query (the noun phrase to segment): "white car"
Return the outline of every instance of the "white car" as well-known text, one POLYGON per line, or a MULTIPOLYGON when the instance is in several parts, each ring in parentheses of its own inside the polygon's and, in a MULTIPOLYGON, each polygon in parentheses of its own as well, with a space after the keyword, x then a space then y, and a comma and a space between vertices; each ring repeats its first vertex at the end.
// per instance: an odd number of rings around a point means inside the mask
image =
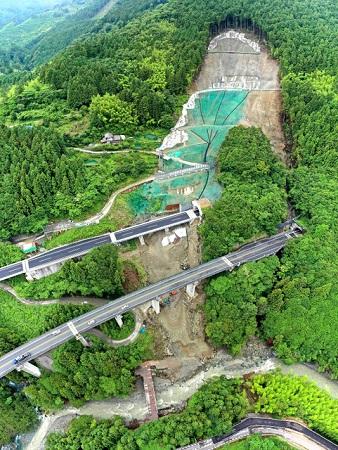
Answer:
POLYGON ((88 325, 91 325, 95 323, 96 322, 93 318, 92 320, 88 321, 88 325))
POLYGON ((125 304, 127 305, 123 305, 121 309, 124 310, 129 307, 129 304, 125 304))
POLYGON ((50 334, 54 335, 57 335, 61 333, 61 330, 59 329, 55 330, 50 334))

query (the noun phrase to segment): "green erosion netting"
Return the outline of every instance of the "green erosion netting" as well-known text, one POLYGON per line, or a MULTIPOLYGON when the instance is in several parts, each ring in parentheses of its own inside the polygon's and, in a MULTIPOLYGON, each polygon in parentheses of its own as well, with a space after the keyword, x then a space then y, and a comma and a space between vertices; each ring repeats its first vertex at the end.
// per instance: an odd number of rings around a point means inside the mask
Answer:
POLYGON ((202 92, 198 95, 193 109, 188 110, 187 117, 187 122, 181 129, 188 134, 188 141, 172 150, 164 152, 174 159, 163 161, 160 170, 167 172, 190 167, 175 159, 175 158, 194 163, 208 163, 211 168, 208 172, 200 172, 188 174, 169 179, 157 180, 141 187, 128 195, 128 202, 135 215, 148 215, 165 209, 167 205, 180 203, 185 204, 199 198, 206 197, 212 202, 218 199, 221 193, 221 186, 217 183, 215 173, 215 163, 218 152, 230 128, 237 124, 242 119, 248 91, 218 91, 202 92))
POLYGON ((184 168, 188 167, 187 166, 177 161, 173 160, 163 160, 162 165, 161 167, 160 165, 160 170, 165 172, 169 172, 177 170, 184 168))

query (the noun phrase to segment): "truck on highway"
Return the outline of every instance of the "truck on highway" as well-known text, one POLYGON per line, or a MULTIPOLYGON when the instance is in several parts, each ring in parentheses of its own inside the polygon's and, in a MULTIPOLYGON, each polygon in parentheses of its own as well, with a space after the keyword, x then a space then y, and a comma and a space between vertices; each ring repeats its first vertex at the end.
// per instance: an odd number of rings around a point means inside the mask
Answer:
POLYGON ((32 353, 28 352, 26 353, 25 353, 15 358, 13 362, 15 363, 13 364, 18 364, 22 362, 31 356, 31 354, 32 353))

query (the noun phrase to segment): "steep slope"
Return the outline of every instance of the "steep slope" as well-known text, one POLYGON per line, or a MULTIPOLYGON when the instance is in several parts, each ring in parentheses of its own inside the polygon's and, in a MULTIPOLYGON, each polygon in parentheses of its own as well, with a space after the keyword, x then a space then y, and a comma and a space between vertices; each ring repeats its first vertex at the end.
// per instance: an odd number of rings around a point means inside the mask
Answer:
POLYGON ((20 2, 19 5, 12 2, 2 2, 0 14, 0 45, 3 50, 8 50, 14 46, 24 47, 37 37, 45 33, 66 17, 76 12, 80 9, 84 7, 88 0, 56 0, 54 1, 44 1, 36 2, 28 1, 20 2))
POLYGON ((73 14, 67 16, 57 24, 53 26, 45 33, 41 34, 34 40, 30 42, 26 49, 28 55, 26 60, 29 67, 33 67, 47 61, 60 51, 64 49, 75 40, 91 31, 97 18, 97 14, 109 3, 109 0, 86 0, 86 6, 73 14))
POLYGON ((288 178, 289 199, 293 207, 301 214, 308 231, 301 244, 295 243, 290 246, 276 275, 278 281, 268 298, 268 305, 260 321, 265 337, 275 344, 278 354, 289 361, 298 360, 315 361, 338 376, 337 355, 338 341, 334 326, 338 319, 337 290, 334 280, 338 273, 337 244, 337 194, 338 190, 336 134, 337 112, 337 52, 333 37, 336 28, 337 6, 333 0, 293 2, 288 0, 228 2, 209 1, 207 7, 204 1, 189 0, 181 1, 174 0, 107 34, 97 36, 71 47, 41 71, 42 79, 69 98, 81 98, 80 105, 90 105, 92 94, 108 92, 130 103, 141 124, 153 123, 164 124, 174 109, 176 94, 183 94, 198 71, 206 51, 210 32, 218 33, 227 28, 244 26, 266 38, 272 55, 281 62, 282 92, 285 108, 285 127, 292 152, 294 168, 288 178))

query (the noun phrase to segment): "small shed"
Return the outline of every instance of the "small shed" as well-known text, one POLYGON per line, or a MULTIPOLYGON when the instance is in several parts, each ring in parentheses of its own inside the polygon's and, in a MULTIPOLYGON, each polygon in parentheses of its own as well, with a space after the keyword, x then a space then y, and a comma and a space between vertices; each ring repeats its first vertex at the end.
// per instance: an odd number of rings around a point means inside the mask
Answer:
POLYGON ((21 249, 24 254, 28 254, 33 253, 37 251, 37 246, 35 242, 23 242, 18 244, 19 248, 21 249))
POLYGON ((101 138, 101 143, 104 144, 117 144, 123 142, 126 138, 126 136, 124 135, 114 135, 111 133, 106 133, 102 139, 101 138))

